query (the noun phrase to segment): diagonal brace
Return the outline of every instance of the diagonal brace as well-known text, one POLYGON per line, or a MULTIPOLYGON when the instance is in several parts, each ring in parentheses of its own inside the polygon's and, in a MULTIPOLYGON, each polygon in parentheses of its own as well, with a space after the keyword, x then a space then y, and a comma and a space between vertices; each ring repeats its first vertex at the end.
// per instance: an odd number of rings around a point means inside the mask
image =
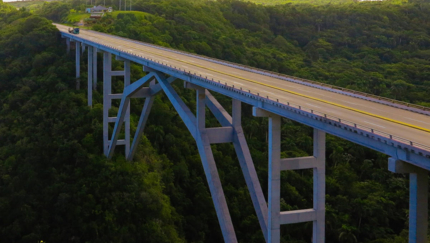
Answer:
POLYGON ((205 103, 204 90, 197 90, 197 119, 191 112, 187 106, 186 106, 173 89, 164 79, 162 75, 157 73, 156 75, 161 86, 169 99, 195 139, 209 187, 223 236, 225 242, 230 243, 237 243, 236 237, 227 204, 213 155, 207 130, 204 126, 205 112, 205 103), (198 123, 200 127, 196 127, 198 123))
POLYGON ((222 126, 232 126, 232 118, 224 108, 208 90, 207 89, 205 93, 206 95, 206 104, 215 117, 219 122, 222 126))
POLYGON ((130 101, 130 96, 131 96, 141 88, 147 82, 153 77, 155 73, 152 72, 135 82, 124 88, 124 91, 122 99, 120 105, 118 113, 117 121, 116 121, 112 136, 111 142, 106 155, 109 159, 112 158, 114 150, 116 146, 121 126, 122 126, 127 111, 126 106, 127 108, 130 101))
POLYGON ((180 98, 173 88, 165 78, 163 74, 157 73, 155 73, 155 76, 159 82, 159 83, 176 110, 190 132, 194 139, 196 138, 196 118, 192 112, 190 110, 180 98))
POLYGON ((206 104, 222 126, 233 126, 233 142, 238 158, 254 207, 264 236, 267 242, 267 220, 268 210, 267 205, 255 168, 243 131, 241 124, 241 103, 237 100, 233 100, 233 104, 232 108, 233 112, 233 119, 228 113, 210 92, 206 90, 206 104))

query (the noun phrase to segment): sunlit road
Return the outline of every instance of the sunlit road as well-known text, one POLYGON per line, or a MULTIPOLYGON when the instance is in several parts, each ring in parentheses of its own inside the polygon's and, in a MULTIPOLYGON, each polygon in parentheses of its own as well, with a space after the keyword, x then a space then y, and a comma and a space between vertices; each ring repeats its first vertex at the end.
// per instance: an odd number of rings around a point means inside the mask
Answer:
MULTIPOLYGON (((258 92, 261 96, 267 96, 282 103, 290 102, 301 106, 305 109, 310 109, 364 126, 418 143, 430 147, 430 116, 420 114, 360 99, 291 82, 235 68, 194 57, 152 47, 134 42, 114 36, 81 29, 78 37, 103 45, 114 46, 119 49, 161 62, 206 77, 240 88, 240 87, 255 94, 258 92)), ((56 25, 60 31, 68 33, 68 26, 56 25)))

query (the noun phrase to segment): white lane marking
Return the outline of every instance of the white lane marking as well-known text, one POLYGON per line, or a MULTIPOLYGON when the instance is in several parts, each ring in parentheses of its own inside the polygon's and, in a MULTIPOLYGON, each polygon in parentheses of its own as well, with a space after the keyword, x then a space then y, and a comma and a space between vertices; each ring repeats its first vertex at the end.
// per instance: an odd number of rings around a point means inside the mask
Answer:
POLYGON ((363 121, 363 122, 376 126, 383 128, 386 128, 384 126, 378 125, 367 121, 363 121))
POLYGON ((322 108, 318 106, 312 104, 306 103, 307 105, 312 106, 318 108, 322 108))
POLYGON ((350 104, 359 105, 361 105, 354 102, 343 101, 350 104))
POLYGON ((418 120, 407 117, 406 116, 407 119, 419 122, 425 124, 429 125, 429 123, 418 120))
POLYGON ((272 92, 267 91, 264 93, 272 94, 270 95, 278 96, 279 94, 272 93, 272 92))

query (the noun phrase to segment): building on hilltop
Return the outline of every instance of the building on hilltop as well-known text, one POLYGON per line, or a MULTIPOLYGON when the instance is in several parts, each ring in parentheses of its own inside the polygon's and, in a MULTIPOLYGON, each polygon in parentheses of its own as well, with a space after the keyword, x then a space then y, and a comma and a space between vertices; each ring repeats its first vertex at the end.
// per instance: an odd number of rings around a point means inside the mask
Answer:
POLYGON ((87 8, 85 12, 90 13, 100 13, 111 12, 113 11, 112 7, 107 8, 103 6, 99 5, 100 6, 95 6, 92 8, 87 8))

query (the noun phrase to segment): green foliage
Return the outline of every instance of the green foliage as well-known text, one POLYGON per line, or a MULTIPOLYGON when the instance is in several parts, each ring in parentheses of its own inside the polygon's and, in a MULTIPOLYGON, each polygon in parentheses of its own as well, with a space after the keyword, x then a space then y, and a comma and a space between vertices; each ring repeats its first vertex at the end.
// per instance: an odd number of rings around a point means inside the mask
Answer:
POLYGON ((40 9, 41 7, 44 3, 44 1, 32 1, 20 2, 16 1, 18 2, 8 2, 6 3, 16 8, 24 8, 31 11, 34 10, 40 9))
MULTIPOLYGON (((140 14, 123 12, 106 16, 92 26, 94 30, 105 32, 275 71, 281 72, 418 103, 427 101, 425 85, 416 86, 417 82, 425 83, 428 77, 422 72, 413 72, 398 68, 410 62, 423 71, 429 67, 426 60, 408 56, 405 52, 416 40, 409 39, 393 45, 388 39, 398 33, 417 28, 414 35, 426 39, 424 28, 404 24, 414 20, 415 16, 422 16, 424 26, 428 23, 425 10, 419 9, 414 5, 384 5, 376 10, 365 4, 350 6, 321 6, 313 7, 309 5, 264 7, 249 3, 232 1, 216 2, 190 1, 141 1, 134 4, 135 8, 145 12, 140 14), (410 18, 401 14, 406 11, 413 13, 410 18)), ((386 157, 371 151, 329 136, 328 146, 327 211, 327 242, 364 242, 378 239, 390 241, 405 228, 407 201, 406 179, 393 177, 386 169, 386 157)), ((145 132, 159 154, 165 155, 176 164, 171 168, 172 176, 165 189, 182 220, 180 230, 190 242, 221 242, 219 229, 201 167, 193 141, 166 98, 162 95, 156 102, 145 132)), ((213 148, 238 238, 246 242, 259 242, 263 240, 243 179, 236 180, 240 170, 231 145, 218 145, 213 148)), ((283 211, 312 207, 312 178, 309 172, 289 172, 283 175, 282 203, 283 211)), ((267 123, 263 120, 257 120, 246 113, 244 119, 244 130, 263 186, 267 184, 267 152, 266 135, 267 123)), ((311 130, 286 120, 283 126, 283 157, 305 156, 311 152, 311 130)), ((305 242, 309 241, 310 225, 296 226, 282 233, 284 239, 305 242)), ((178 89, 181 96, 192 108, 195 104, 193 91, 178 89)), ((422 42, 413 52, 425 56, 426 43, 422 42)), ((226 107, 230 106, 227 98, 219 97, 226 107)), ((216 126, 214 119, 207 122, 216 126)))
POLYGON ((36 13, 45 17, 55 22, 65 21, 65 19, 68 15, 71 8, 70 4, 62 2, 56 1, 54 2, 47 3, 45 2, 42 6, 42 8, 37 11, 36 12, 36 13))
POLYGON ((0 213, 0 239, 5 242, 183 242, 173 225, 177 220, 176 214, 163 190, 163 167, 169 164, 167 160, 157 155, 147 140, 143 140, 136 162, 132 163, 126 162, 121 155, 108 162, 102 154, 101 132, 102 128, 101 114, 103 108, 99 103, 91 109, 86 107, 86 93, 71 90, 75 81, 72 77, 74 64, 72 57, 66 55, 64 47, 56 29, 47 19, 25 12, 12 10, 0 13, 0 66, 0 213))
POLYGON ((66 21, 69 23, 76 23, 81 21, 82 20, 89 18, 91 14, 87 13, 72 13, 67 16, 66 21))
POLYGON ((334 5, 285 5, 273 7, 264 7, 247 2, 233 1, 210 2, 181 0, 177 1, 166 1, 153 0, 136 2, 133 8, 146 12, 144 15, 133 12, 112 14, 94 24, 93 29, 160 45, 179 49, 300 77, 414 103, 425 105, 430 102, 428 81, 430 77, 427 71, 430 67, 428 49, 430 38, 426 30, 430 27, 429 8, 414 4, 394 5, 386 2, 380 3, 358 3, 334 5), (414 22, 420 18, 420 25, 414 22))
MULTIPOLYGON (((259 4, 268 5, 272 5, 293 4, 305 4, 320 5, 324 5, 331 4, 329 5, 338 4, 343 4, 362 3, 362 4, 369 0, 246 0, 247 3, 247 1, 259 4)), ((386 2, 390 4, 401 4, 406 3, 409 1, 407 0, 380 0, 386 2)), ((379 3, 372 2, 369 4, 377 4, 379 3)))
MULTIPOLYGON (((85 107, 85 93, 70 90, 75 80, 70 79, 74 67, 72 59, 57 49, 60 44, 48 22, 23 11, 14 11, 0 22, 0 78, 0 136, 5 139, 0 142, 0 209, 5 218, 0 220, 2 233, 14 242, 19 242, 19 237, 56 242, 79 238, 76 242, 136 242, 145 237, 145 242, 200 242, 222 242, 222 237, 198 153, 193 139, 165 96, 160 95, 156 98, 135 163, 125 163, 121 151, 111 162, 102 158, 101 93, 94 91, 95 105, 91 110, 85 107), (28 43, 29 36, 42 39, 28 43)), ((97 21, 91 29, 213 57, 421 104, 430 104, 429 90, 430 60, 429 47, 430 7, 423 3, 396 5, 385 3, 359 3, 328 5, 292 4, 274 7, 239 1, 146 0, 133 2, 133 12, 115 12, 97 21)), ((386 156, 329 135, 327 141, 327 208, 326 223, 327 242, 405 242, 408 201, 407 179, 401 175, 394 175, 387 171, 386 156)), ((239 241, 252 243, 264 241, 232 144, 220 144, 212 147, 239 241)), ((263 190, 267 193, 267 120, 252 117, 249 106, 243 105, 243 127, 263 190)), ((282 172, 281 203, 282 210, 312 208, 312 171, 282 172)), ((284 118, 282 126, 282 157, 308 156, 312 151, 312 130, 284 118)), ((70 8, 80 9, 78 1, 71 4, 57 2, 44 5, 39 14, 55 21, 66 21, 70 8)), ((312 224, 301 224, 282 229, 283 242, 310 242, 312 224)), ((189 107, 195 107, 195 91, 181 89, 181 83, 177 82, 173 86, 189 107)), ((133 131, 142 108, 142 101, 131 103, 133 131)), ((132 66, 132 78, 136 79, 144 75, 139 66, 132 66)), ((217 97, 227 110, 231 109, 231 99, 217 97)), ((208 117, 207 127, 220 126, 213 117, 208 117)), ((123 88, 121 82, 114 82, 113 91, 120 93, 123 88)), ((114 69, 120 69, 123 64, 114 60, 114 69)))

